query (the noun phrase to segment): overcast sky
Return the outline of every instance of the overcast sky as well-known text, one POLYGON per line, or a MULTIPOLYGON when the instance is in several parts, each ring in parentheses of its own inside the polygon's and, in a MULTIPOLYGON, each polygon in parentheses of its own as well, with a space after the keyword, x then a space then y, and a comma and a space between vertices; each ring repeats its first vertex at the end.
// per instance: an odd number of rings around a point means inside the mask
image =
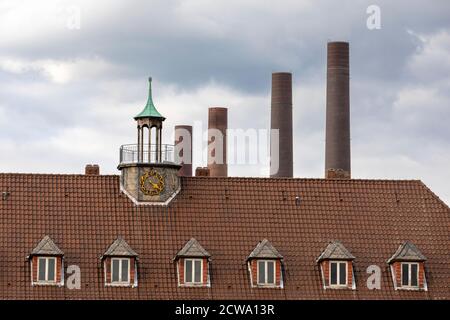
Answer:
MULTIPOLYGON (((148 75, 153 77, 154 103, 165 117, 164 143, 172 143, 174 124, 186 124, 207 127, 207 109, 211 106, 229 107, 229 128, 268 129, 270 122, 270 84, 272 71, 288 71, 293 73, 294 97, 294 176, 299 177, 324 177, 326 41, 350 41, 352 176, 356 178, 399 179, 421 179, 446 202, 450 202, 450 1, 345 1, 298 0, 286 1, 239 0, 127 1, 98 0, 94 1, 40 1, 0 0, 0 172, 82 173, 86 163, 99 163, 102 173, 117 173, 118 151, 121 144, 135 143, 136 131, 133 117, 142 110, 147 98, 148 75), (381 8, 381 29, 368 30, 366 9, 371 3, 381 8)), ((263 176, 267 168, 262 164, 258 166, 230 165, 229 174, 235 176, 263 176)), ((201 157, 203 141, 195 138, 194 166, 205 164, 201 157)))

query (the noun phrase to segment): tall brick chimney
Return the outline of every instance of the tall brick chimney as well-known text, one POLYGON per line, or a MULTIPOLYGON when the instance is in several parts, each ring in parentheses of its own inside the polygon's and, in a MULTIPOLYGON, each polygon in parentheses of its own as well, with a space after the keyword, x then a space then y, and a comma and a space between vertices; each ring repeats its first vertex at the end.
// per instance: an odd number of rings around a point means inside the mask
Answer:
POLYGON ((326 141, 325 164, 325 178, 342 178, 347 179, 351 177, 350 133, 350 114, 349 91, 349 43, 345 42, 329 42, 327 50, 327 86, 326 109, 326 141))
POLYGON ((227 127, 228 125, 227 108, 213 107, 209 108, 208 121, 208 169, 209 167, 211 177, 226 177, 228 173, 227 162, 227 127))
POLYGON ((271 138, 271 160, 270 177, 293 177, 293 128, 292 115, 292 74, 285 72, 272 73, 272 86, 271 109, 271 127, 272 131, 271 138), (278 130, 278 135, 273 134, 274 129, 278 130), (277 146, 277 140, 279 141, 277 146))
POLYGON ((176 125, 175 128, 175 163, 183 165, 178 173, 179 176, 192 176, 192 172, 193 168, 192 165, 193 155, 192 150, 193 146, 192 142, 193 138, 192 133, 193 131, 192 126, 184 125, 176 125))

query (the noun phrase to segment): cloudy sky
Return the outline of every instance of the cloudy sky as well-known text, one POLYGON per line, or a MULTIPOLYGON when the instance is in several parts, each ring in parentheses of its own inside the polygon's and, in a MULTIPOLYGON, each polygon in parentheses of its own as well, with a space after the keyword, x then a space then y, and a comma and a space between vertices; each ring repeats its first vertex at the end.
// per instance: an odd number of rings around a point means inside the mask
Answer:
MULTIPOLYGON (((173 126, 177 124, 193 124, 197 133, 194 166, 204 165, 201 129, 207 126, 207 108, 211 106, 229 107, 229 128, 268 129, 270 121, 270 81, 272 72, 288 71, 293 73, 294 91, 295 177, 324 177, 326 41, 341 40, 350 42, 351 88, 352 176, 357 178, 421 179, 450 204, 450 43, 450 4, 449 0, 407 1, 333 1, 311 0, 273 1, 251 0, 115 1, 109 0, 87 1, 40 1, 0 0, 0 172, 82 173, 86 163, 99 163, 102 173, 117 173, 118 153, 120 144, 135 143, 136 135, 133 117, 146 105, 148 76, 153 76, 154 101, 160 112, 166 117, 164 143, 173 141, 173 126), (373 3, 381 9, 381 29, 367 29, 367 9, 373 3)), ((234 165, 228 169, 231 176, 264 176, 267 166, 262 163, 254 166, 234 165)))

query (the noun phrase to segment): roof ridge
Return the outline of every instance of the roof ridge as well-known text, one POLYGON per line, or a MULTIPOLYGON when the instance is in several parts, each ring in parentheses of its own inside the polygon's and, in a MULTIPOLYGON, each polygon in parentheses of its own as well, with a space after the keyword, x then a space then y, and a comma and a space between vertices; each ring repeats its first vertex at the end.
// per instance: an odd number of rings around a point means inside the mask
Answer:
MULTIPOLYGON (((331 182, 351 183, 354 182, 380 182, 384 183, 401 182, 419 182, 423 184, 435 197, 440 198, 436 195, 419 179, 350 179, 337 179, 315 178, 304 178, 300 177, 290 178, 284 178, 276 177, 278 178, 264 177, 241 177, 237 176, 219 177, 210 177, 198 176, 186 177, 184 176, 180 178, 187 180, 196 179, 202 179, 229 180, 227 181, 236 180, 256 180, 279 181, 308 181, 331 182)), ((93 178, 94 177, 120 177, 120 174, 108 174, 92 175, 88 175, 81 173, 52 173, 12 172, 7 172, 1 173, 0 171, 0 176, 5 175, 21 175, 44 176, 77 176, 93 178)))
POLYGON ((120 177, 120 174, 106 174, 92 175, 88 175, 81 173, 42 173, 22 172, 24 173, 16 172, 3 172, 5 173, 0 172, 0 176, 14 175, 19 176, 61 176, 65 177, 70 176, 79 177, 77 176, 93 178, 98 177, 120 177))
POLYGON ((237 176, 233 177, 234 176, 222 177, 200 176, 184 177, 183 175, 182 179, 207 179, 226 180, 230 180, 234 179, 239 180, 257 180, 280 181, 315 181, 338 182, 346 183, 351 182, 395 182, 417 182, 422 181, 419 179, 352 179, 339 179, 317 178, 304 178, 300 177, 290 178, 276 177, 278 178, 264 177, 241 177, 237 176))

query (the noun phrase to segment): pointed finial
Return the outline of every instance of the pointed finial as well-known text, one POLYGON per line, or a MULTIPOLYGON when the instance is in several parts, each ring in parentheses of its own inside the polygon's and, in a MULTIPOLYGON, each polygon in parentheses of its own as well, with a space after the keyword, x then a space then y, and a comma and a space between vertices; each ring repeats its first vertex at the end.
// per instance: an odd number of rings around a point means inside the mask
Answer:
POLYGON ((157 118, 162 119, 163 122, 165 119, 156 109, 153 102, 152 97, 152 86, 151 81, 152 83, 152 76, 147 79, 149 80, 148 97, 146 106, 145 106, 143 111, 134 118, 136 120, 140 118, 157 118))
POLYGON ((153 104, 152 99, 152 77, 150 77, 148 78, 149 82, 149 92, 148 101, 151 101, 151 104, 153 104))

